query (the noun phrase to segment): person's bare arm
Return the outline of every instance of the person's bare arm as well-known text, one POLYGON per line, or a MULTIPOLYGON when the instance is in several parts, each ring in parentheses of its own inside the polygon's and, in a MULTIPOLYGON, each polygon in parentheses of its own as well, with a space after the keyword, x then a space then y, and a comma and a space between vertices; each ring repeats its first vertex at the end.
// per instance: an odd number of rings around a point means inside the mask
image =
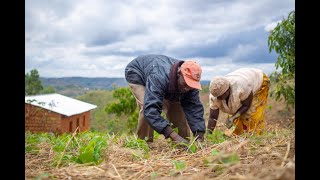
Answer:
POLYGON ((236 114, 235 115, 239 113, 241 115, 247 111, 250 107, 253 99, 253 93, 251 92, 248 97, 248 98, 243 101, 241 101, 242 105, 238 110, 236 114))
POLYGON ((210 109, 210 112, 208 122, 207 128, 210 134, 211 133, 213 132, 216 125, 219 114, 219 109, 214 110, 210 109))
POLYGON ((227 124, 226 122, 228 128, 230 128, 232 126, 234 119, 238 118, 238 117, 244 113, 250 108, 253 98, 253 93, 251 92, 248 97, 249 98, 247 98, 243 101, 241 101, 242 106, 241 106, 233 116, 227 120, 227 124))

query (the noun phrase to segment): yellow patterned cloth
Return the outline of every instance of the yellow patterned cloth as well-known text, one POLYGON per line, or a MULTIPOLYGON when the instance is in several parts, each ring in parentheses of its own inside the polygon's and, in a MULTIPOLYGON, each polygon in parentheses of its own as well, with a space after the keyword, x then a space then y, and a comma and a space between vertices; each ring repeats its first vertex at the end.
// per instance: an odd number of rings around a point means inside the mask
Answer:
POLYGON ((253 95, 253 100, 251 106, 247 112, 243 114, 238 118, 234 120, 234 124, 235 128, 232 133, 232 134, 239 135, 245 132, 246 133, 254 133, 259 136, 262 132, 264 128, 265 124, 265 114, 268 96, 270 84, 270 80, 266 74, 264 74, 263 77, 263 81, 261 87, 257 93, 253 95))

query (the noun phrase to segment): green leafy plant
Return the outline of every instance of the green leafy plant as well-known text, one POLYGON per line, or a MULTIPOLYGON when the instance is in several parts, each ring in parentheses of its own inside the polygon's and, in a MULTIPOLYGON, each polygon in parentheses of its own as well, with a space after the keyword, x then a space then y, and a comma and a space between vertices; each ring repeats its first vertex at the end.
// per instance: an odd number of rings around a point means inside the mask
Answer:
POLYGON ((239 154, 233 153, 231 154, 226 156, 222 156, 221 158, 221 162, 225 164, 234 164, 239 162, 240 160, 239 156, 237 155, 239 154))
MULTIPOLYGON (((178 127, 174 127, 176 128, 173 128, 173 131, 177 133, 179 133, 178 127)), ((172 128, 172 123, 170 125, 172 128)))
POLYGON ((37 154, 40 149, 38 145, 41 143, 46 143, 52 146, 55 156, 53 157, 52 166, 63 166, 71 162, 83 164, 86 163, 97 165, 103 161, 108 145, 107 140, 109 139, 109 135, 107 134, 95 132, 96 133, 88 132, 83 132, 76 135, 63 133, 62 135, 56 136, 50 133, 42 133, 34 134, 26 131, 25 138, 26 146, 25 151, 29 153, 33 153, 37 154))
POLYGON ((217 175, 222 174, 226 167, 236 164, 240 162, 240 159, 237 153, 233 152, 231 153, 219 152, 218 150, 214 149, 211 151, 211 155, 206 158, 205 158, 203 162, 205 166, 211 167, 212 169, 215 173, 217 175))
POLYGON ((103 153, 107 146, 106 137, 100 136, 95 136, 90 139, 87 139, 87 141, 86 145, 80 147, 79 150, 79 154, 76 160, 79 163, 84 164, 82 163, 94 162, 95 164, 99 164, 102 160, 103 153))
POLYGON ((271 97, 275 96, 275 98, 278 102, 283 97, 288 106, 294 106, 295 102, 295 90, 294 86, 295 70, 295 11, 291 11, 286 19, 283 19, 281 23, 278 23, 276 27, 272 31, 268 38, 269 52, 275 51, 278 55, 277 61, 275 64, 276 69, 282 68, 281 73, 273 72, 270 79, 275 79, 276 83, 276 87, 270 94, 271 97))
POLYGON ((189 148, 189 149, 191 153, 195 153, 196 152, 198 148, 196 144, 194 143, 190 145, 189 148))
POLYGON ((160 136, 160 134, 155 131, 154 132, 154 139, 158 139, 160 136))
POLYGON ((204 142, 196 141, 196 137, 192 136, 189 138, 191 143, 190 144, 186 144, 187 148, 187 151, 191 153, 194 153, 198 151, 198 149, 202 149, 204 144, 206 143, 204 142))
POLYGON ((215 149, 214 148, 211 152, 211 156, 212 154, 214 156, 219 154, 219 151, 215 149))
POLYGON ((41 133, 35 134, 28 132, 26 132, 27 135, 25 137, 25 151, 29 153, 35 154, 39 154, 38 153, 40 149, 38 146, 41 143, 50 143, 54 137, 55 136, 47 133, 41 133))
POLYGON ((222 142, 226 140, 226 137, 223 132, 218 129, 215 129, 212 134, 208 133, 207 136, 208 141, 214 144, 217 144, 222 142))
POLYGON ((150 150, 148 145, 146 141, 138 138, 135 135, 134 138, 126 137, 124 145, 124 147, 128 147, 129 148, 143 150, 144 154, 144 158, 149 158, 149 152, 150 150))
POLYGON ((181 161, 176 160, 172 160, 172 163, 174 167, 176 172, 180 172, 181 175, 182 173, 185 169, 186 168, 186 164, 185 161, 181 160, 181 161))

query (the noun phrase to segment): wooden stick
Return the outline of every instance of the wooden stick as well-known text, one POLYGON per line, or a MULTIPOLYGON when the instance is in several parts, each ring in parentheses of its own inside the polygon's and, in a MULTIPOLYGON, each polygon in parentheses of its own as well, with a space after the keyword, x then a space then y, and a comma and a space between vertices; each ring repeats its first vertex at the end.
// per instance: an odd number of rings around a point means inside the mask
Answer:
POLYGON ((122 180, 122 177, 121 176, 114 165, 112 164, 113 167, 120 178, 122 180))
POLYGON ((289 153, 290 149, 290 140, 287 144, 287 150, 283 160, 281 164, 281 167, 283 167, 289 153))

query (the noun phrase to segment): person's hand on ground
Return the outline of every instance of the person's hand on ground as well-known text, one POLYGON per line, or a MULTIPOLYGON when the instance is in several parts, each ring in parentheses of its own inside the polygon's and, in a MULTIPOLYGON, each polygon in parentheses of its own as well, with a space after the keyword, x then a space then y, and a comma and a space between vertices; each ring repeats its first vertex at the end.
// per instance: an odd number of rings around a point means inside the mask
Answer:
POLYGON ((231 118, 227 119, 226 124, 226 126, 229 130, 233 125, 233 120, 234 119, 231 118))
POLYGON ((173 142, 178 143, 183 143, 188 144, 188 141, 183 138, 175 132, 173 131, 169 136, 172 140, 173 142))
POLYGON ((204 133, 202 132, 196 132, 194 136, 195 136, 196 140, 196 141, 200 142, 204 142, 204 133))
POLYGON ((241 114, 239 113, 241 112, 237 112, 237 113, 228 119, 227 118, 226 125, 226 126, 229 130, 233 125, 234 120, 238 118, 238 116, 239 118, 241 114))

